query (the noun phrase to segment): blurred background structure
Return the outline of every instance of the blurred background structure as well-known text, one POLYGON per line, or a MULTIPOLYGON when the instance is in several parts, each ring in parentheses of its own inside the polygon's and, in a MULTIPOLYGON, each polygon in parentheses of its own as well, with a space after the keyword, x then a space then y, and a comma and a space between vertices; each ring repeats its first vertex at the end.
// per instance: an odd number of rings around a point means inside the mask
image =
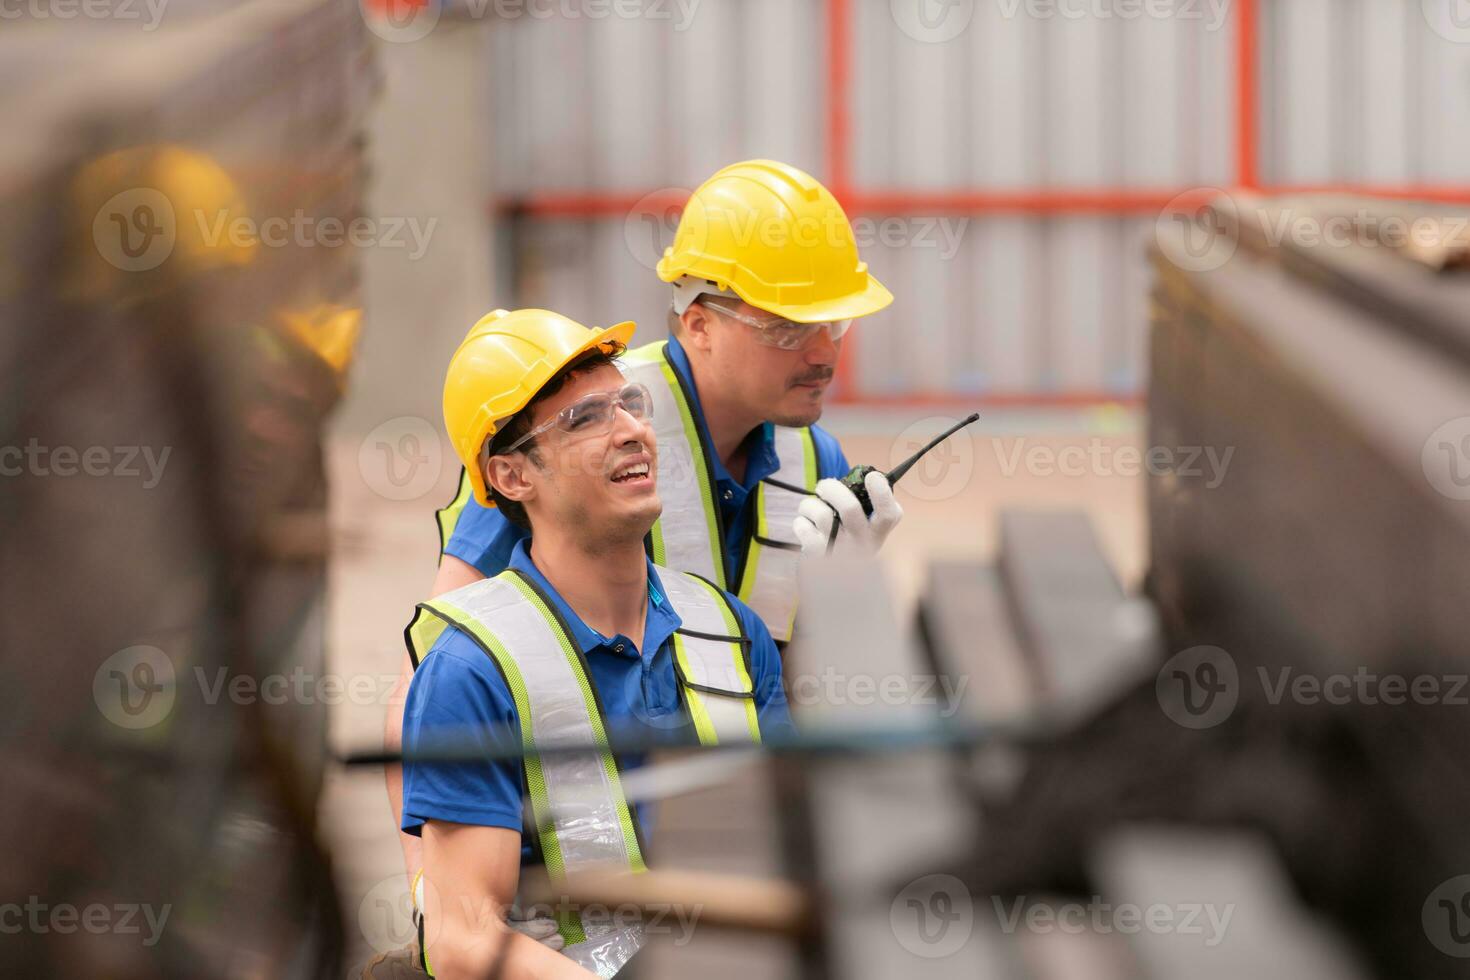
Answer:
POLYGON ((414 936, 380 769, 337 766, 331 756, 377 745, 410 611, 432 582, 438 544, 433 517, 459 479, 438 415, 444 367, 466 328, 491 307, 547 306, 590 324, 636 319, 640 344, 664 336, 668 289, 652 273, 689 191, 726 162, 770 156, 810 170, 845 203, 866 260, 897 301, 850 332, 826 424, 854 462, 893 463, 954 418, 978 408, 983 421, 913 473, 899 494, 908 516, 875 568, 845 580, 865 601, 818 586, 806 678, 839 678, 797 709, 802 722, 845 729, 935 721, 1019 725, 1029 734, 1002 745, 765 767, 664 806, 662 856, 677 867, 778 877, 821 897, 822 911, 787 935, 671 929, 638 958, 641 976, 1461 977, 1470 947, 1463 710, 1448 692, 1462 675, 1470 442, 1465 216, 1470 207, 1470 24, 1456 0, 622 0, 30 0, 0 6, 0 202, 0 562, 7 848, 0 899, 43 911, 0 915, 0 959, 19 975, 344 976, 414 936), (1433 704, 1310 703, 1255 680, 1285 669, 1320 676, 1432 678, 1433 704), (1123 905, 1236 912, 1216 945, 1184 930, 1123 930, 1111 913, 1123 905), (907 680, 900 704, 861 700, 853 679, 907 680), (1084 930, 1037 927, 1036 907, 1086 909, 1084 930), (54 910, 109 909, 98 930, 58 928, 54 910))

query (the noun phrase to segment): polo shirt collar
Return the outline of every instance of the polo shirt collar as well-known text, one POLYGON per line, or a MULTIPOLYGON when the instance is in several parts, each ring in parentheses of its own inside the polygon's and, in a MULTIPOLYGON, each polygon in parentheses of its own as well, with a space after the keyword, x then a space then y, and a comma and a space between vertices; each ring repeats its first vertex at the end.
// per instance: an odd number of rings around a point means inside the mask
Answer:
MULTIPOLYGON (((744 484, 748 488, 765 476, 775 472, 779 467, 775 446, 774 427, 770 422, 764 422, 748 436, 747 470, 744 484)), ((704 417, 697 387, 687 355, 676 337, 670 336, 668 343, 669 359, 678 375, 683 379, 690 394, 691 408, 705 446, 713 446, 704 417)), ((717 454, 711 451, 711 461, 716 481, 727 481, 742 486, 742 481, 734 480, 717 454)))
MULTIPOLYGON (((616 656, 632 656, 631 649, 624 653, 615 652, 618 641, 628 642, 627 636, 605 637, 587 625, 566 602, 536 566, 530 554, 531 538, 526 537, 517 542, 508 561, 508 567, 524 574, 548 597, 567 626, 573 641, 585 655, 597 651, 616 656)), ((645 557, 649 588, 644 640, 640 653, 650 659, 683 623, 666 597, 653 562, 645 557)))

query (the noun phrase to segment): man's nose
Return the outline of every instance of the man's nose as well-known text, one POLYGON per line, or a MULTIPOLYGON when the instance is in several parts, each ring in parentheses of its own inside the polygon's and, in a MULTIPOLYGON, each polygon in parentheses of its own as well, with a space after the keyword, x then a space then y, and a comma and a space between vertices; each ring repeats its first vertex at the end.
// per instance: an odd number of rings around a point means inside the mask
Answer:
POLYGON ((614 445, 622 445, 632 442, 639 442, 651 447, 653 441, 652 428, 647 419, 639 419, 619 405, 615 410, 612 436, 614 445))
POLYGON ((832 338, 830 329, 824 327, 809 341, 803 350, 804 359, 811 365, 829 365, 835 363, 840 349, 840 342, 832 338))

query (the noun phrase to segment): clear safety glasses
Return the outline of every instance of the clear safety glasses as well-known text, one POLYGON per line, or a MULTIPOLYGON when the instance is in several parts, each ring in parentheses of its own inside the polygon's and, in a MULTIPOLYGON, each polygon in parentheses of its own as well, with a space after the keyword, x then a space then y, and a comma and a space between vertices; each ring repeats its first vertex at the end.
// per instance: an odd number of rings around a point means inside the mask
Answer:
POLYGON ((824 329, 835 343, 848 331, 852 321, 848 319, 810 323, 799 323, 772 315, 758 318, 738 311, 738 300, 711 297, 706 295, 698 300, 701 304, 718 311, 723 315, 756 329, 759 341, 764 345, 786 350, 798 350, 803 348, 824 329))
POLYGON ((506 454, 514 452, 534 437, 552 428, 575 435, 593 435, 607 432, 611 429, 617 409, 621 408, 634 418, 641 421, 652 417, 652 396, 648 389, 640 383, 630 383, 615 391, 599 392, 587 395, 562 409, 553 418, 529 431, 501 453, 506 454))

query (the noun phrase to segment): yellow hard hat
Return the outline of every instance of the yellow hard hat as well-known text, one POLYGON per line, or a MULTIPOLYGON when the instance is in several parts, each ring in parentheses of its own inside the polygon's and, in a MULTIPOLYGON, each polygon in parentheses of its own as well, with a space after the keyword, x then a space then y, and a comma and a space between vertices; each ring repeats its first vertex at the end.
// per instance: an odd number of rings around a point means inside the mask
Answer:
POLYGON ((706 280, 761 309, 800 323, 856 318, 877 312, 892 302, 892 296, 859 258, 855 237, 844 211, 830 192, 803 170, 771 160, 751 160, 724 167, 693 192, 683 211, 672 246, 666 249, 655 270, 663 281, 673 283, 685 276, 706 280))
POLYGON ((557 313, 540 309, 522 309, 513 311, 495 310, 480 319, 470 330, 451 359, 446 378, 443 403, 446 427, 455 451, 466 469, 477 500, 484 506, 493 507, 479 463, 479 455, 485 443, 505 421, 525 407, 546 382, 567 365, 595 348, 611 355, 626 347, 636 327, 630 320, 602 329, 587 327, 557 313))
POLYGON ((154 144, 113 151, 84 165, 72 183, 72 203, 84 241, 81 291, 94 296, 116 286, 118 275, 160 267, 184 276, 214 269, 245 266, 256 257, 258 246, 253 230, 243 194, 230 174, 210 156, 180 145, 154 144))
POLYGON ((330 303, 320 303, 303 308, 294 308, 277 311, 277 320, 286 333, 325 363, 340 381, 345 375, 354 355, 362 324, 363 312, 362 308, 330 303))

